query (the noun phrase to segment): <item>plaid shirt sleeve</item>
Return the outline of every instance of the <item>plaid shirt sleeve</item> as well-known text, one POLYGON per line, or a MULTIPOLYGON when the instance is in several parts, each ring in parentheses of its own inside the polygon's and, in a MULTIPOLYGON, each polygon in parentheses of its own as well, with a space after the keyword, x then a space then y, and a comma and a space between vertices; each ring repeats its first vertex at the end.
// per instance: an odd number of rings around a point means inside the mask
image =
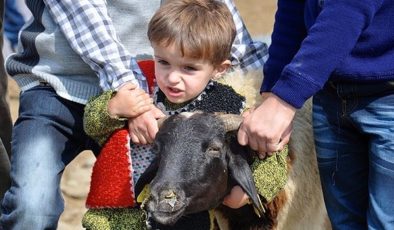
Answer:
POLYGON ((239 68, 244 71, 256 69, 261 69, 267 58, 268 48, 266 44, 262 42, 253 41, 242 20, 239 12, 234 4, 233 0, 222 0, 227 6, 233 15, 233 19, 235 24, 237 33, 235 39, 233 43, 231 56, 232 66, 235 68, 239 68))
POLYGON ((91 0, 87 1, 73 0, 43 0, 49 10, 52 17, 58 25, 74 51, 79 54, 84 61, 96 72, 100 80, 100 86, 105 90, 119 88, 124 82, 131 82, 138 85, 147 91, 147 85, 146 80, 138 66, 137 62, 133 59, 128 51, 123 46, 120 42, 117 36, 111 20, 108 15, 105 0, 91 0))

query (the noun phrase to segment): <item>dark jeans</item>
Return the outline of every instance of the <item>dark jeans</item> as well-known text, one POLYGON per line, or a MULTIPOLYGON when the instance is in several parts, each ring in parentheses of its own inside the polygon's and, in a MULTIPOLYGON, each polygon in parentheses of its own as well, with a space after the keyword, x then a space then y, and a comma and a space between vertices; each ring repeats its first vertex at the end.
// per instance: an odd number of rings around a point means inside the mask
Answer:
POLYGON ((333 229, 353 229, 357 230, 364 229, 394 229, 394 98, 394 82, 361 84, 341 83, 334 83, 330 82, 314 97, 313 118, 315 141, 319 168, 326 207, 331 221, 333 229))
POLYGON ((81 151, 90 149, 98 154, 98 145, 83 132, 83 119, 84 105, 69 101, 59 97, 51 87, 40 85, 21 93, 20 98, 19 116, 14 126, 12 147, 11 170, 11 187, 4 196, 2 207, 2 215, 0 221, 4 229, 10 230, 15 229, 56 229, 59 217, 64 208, 63 200, 60 188, 60 181, 65 168, 81 151))

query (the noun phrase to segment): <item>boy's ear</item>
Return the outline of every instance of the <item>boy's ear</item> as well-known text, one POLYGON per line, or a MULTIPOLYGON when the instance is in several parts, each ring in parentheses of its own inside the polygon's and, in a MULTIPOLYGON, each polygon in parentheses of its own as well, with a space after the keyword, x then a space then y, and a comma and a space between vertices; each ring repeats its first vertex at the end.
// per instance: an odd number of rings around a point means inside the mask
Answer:
POLYGON ((215 75, 214 73, 213 79, 215 80, 219 78, 229 69, 231 65, 231 61, 230 60, 227 60, 223 61, 220 65, 216 66, 215 71, 215 75))

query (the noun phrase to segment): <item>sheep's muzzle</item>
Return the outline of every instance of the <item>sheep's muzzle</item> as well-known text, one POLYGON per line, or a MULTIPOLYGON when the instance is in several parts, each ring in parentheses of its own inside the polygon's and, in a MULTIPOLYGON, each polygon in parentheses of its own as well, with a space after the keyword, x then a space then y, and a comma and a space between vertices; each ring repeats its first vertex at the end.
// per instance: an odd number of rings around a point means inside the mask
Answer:
POLYGON ((152 190, 149 198, 146 205, 148 213, 153 219, 159 223, 166 225, 172 225, 183 215, 186 208, 187 207, 186 202, 185 194, 182 190, 174 189, 165 189, 158 191, 152 190))

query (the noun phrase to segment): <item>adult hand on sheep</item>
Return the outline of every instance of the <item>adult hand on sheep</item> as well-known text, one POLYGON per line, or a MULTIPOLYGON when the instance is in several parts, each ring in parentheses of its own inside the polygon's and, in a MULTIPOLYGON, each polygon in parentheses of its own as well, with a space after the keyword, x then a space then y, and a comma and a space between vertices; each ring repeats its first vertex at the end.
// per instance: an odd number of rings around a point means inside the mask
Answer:
POLYGON ((249 197, 240 186, 237 185, 233 187, 229 195, 226 196, 223 201, 223 204, 231 208, 236 209, 237 209, 245 205, 250 203, 249 197))
POLYGON ((284 101, 273 93, 265 93, 263 96, 264 99, 261 105, 245 116, 238 132, 238 140, 241 145, 249 145, 254 150, 258 151, 260 159, 266 158, 266 154, 272 155, 272 153, 282 149, 289 141, 292 128, 292 123, 296 110, 295 108, 284 101))
POLYGON ((131 140, 137 144, 145 144, 152 143, 158 130, 157 119, 161 118, 165 116, 161 111, 153 105, 151 105, 150 110, 144 113, 137 117, 128 120, 128 126, 131 140))

